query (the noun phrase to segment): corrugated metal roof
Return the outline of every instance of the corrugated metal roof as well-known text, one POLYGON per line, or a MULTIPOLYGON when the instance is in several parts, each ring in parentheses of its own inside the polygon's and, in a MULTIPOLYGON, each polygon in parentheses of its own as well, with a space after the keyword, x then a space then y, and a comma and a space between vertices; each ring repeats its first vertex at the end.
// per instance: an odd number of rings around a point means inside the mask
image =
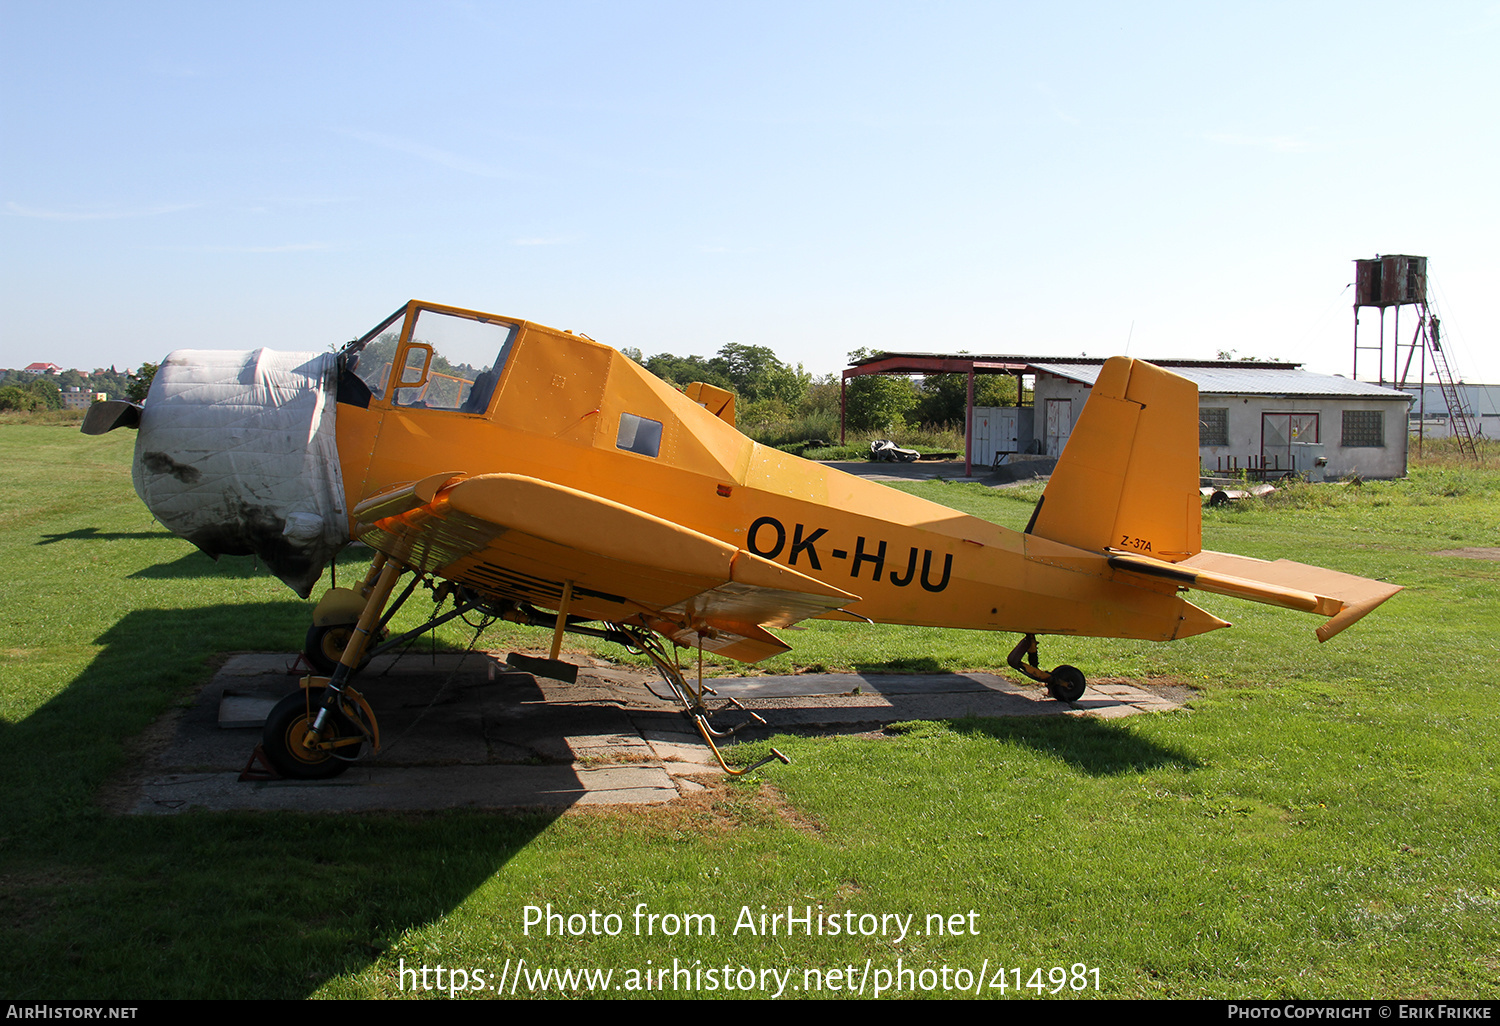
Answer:
MULTIPOLYGON (((1336 397, 1353 397, 1396 401, 1410 398, 1407 393, 1366 382, 1290 368, 1274 369, 1259 367, 1242 367, 1227 361, 1221 366, 1175 366, 1168 369, 1196 383, 1201 394, 1286 395, 1336 397)), ((1057 364, 1035 362, 1030 365, 1037 370, 1093 386, 1102 367, 1102 362, 1057 364)))

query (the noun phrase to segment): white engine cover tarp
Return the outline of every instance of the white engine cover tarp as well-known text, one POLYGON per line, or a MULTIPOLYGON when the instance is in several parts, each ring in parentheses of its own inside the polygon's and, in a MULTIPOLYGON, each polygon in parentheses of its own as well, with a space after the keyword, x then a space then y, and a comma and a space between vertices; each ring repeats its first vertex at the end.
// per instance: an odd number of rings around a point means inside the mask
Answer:
POLYGON ((327 563, 350 540, 334 429, 337 355, 256 351, 178 350, 168 355, 157 371, 142 412, 133 470, 135 490, 160 522, 211 556, 257 554, 274 574, 306 598, 327 563))

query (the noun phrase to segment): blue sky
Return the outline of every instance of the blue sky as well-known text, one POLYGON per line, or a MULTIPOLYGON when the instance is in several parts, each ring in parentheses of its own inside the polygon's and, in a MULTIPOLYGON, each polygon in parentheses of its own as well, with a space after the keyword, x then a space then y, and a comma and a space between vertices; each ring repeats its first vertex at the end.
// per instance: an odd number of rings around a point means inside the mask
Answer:
POLYGON ((362 332, 410 297, 528 318, 647 353, 711 354, 728 341, 764 346, 818 374, 837 370, 854 348, 1070 355, 1213 356, 1219 349, 1350 373, 1353 259, 1381 252, 1427 255, 1456 368, 1466 379, 1499 382, 1500 178, 1500 5, 1493 3, 1108 4, 918 3, 82 3, 0 0, 7 59, 0 71, 0 365, 134 366, 178 348, 324 349, 362 332))

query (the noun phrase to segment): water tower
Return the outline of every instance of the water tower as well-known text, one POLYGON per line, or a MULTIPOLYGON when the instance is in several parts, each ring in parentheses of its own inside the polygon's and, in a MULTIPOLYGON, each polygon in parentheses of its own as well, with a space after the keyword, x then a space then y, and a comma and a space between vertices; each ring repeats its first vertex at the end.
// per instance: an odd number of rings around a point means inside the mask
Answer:
POLYGON ((1413 354, 1423 334, 1427 318, 1427 258, 1407 255, 1386 255, 1356 261, 1355 331, 1353 377, 1359 381, 1363 369, 1366 379, 1382 385, 1405 381, 1413 354), (1367 331, 1362 345, 1359 314, 1362 307, 1376 307, 1379 311, 1377 338, 1374 344, 1369 344, 1367 331), (1403 345, 1400 338, 1400 311, 1403 306, 1416 306, 1417 325, 1410 342, 1403 345), (1386 358, 1386 313, 1389 308, 1393 312, 1389 364, 1386 358), (1402 350, 1406 356, 1404 372, 1402 366, 1402 350), (1369 364, 1374 359, 1373 375, 1369 364))
POLYGON ((1365 379, 1404 390, 1410 380, 1425 385, 1429 359, 1448 408, 1450 432, 1459 440, 1460 450, 1477 458, 1470 415, 1457 390, 1455 380, 1441 345, 1438 318, 1430 313, 1427 300, 1427 257, 1406 255, 1378 255, 1373 259, 1356 260, 1354 347, 1352 377, 1360 381, 1361 356, 1364 352, 1365 379), (1360 309, 1373 306, 1379 310, 1378 337, 1375 344, 1361 343, 1360 309), (1403 306, 1415 307, 1417 322, 1409 341, 1403 342, 1400 333, 1400 311, 1403 306), (1389 372, 1387 376, 1386 309, 1392 310, 1389 372), (1373 379, 1368 365, 1372 359, 1376 363, 1373 379), (1412 376, 1414 358, 1417 362, 1415 380, 1412 376))

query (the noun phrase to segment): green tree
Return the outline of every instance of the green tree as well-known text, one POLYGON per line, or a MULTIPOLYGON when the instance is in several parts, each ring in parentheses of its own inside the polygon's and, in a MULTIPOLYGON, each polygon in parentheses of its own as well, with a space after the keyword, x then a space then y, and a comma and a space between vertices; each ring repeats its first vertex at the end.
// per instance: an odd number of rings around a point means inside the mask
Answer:
POLYGON ((137 372, 129 376, 129 382, 126 392, 128 398, 134 403, 144 403, 150 387, 158 368, 158 364, 148 363, 143 363, 137 372))
POLYGON ((799 403, 811 380, 811 375, 804 372, 800 365, 794 369, 780 361, 770 349, 762 346, 750 346, 739 343, 728 343, 721 348, 711 365, 721 368, 740 400, 749 403, 773 399, 778 400, 790 407, 794 407, 799 403))
POLYGON ((803 416, 828 415, 837 418, 840 409, 841 393, 841 377, 835 374, 827 374, 812 378, 798 406, 798 413, 803 416))
POLYGON ((697 356, 681 357, 664 353, 650 357, 643 365, 651 373, 681 388, 694 381, 699 381, 733 391, 733 386, 721 367, 712 366, 712 362, 697 356))
MULTIPOLYGON (((888 431, 905 425, 907 414, 916 408, 920 400, 916 386, 904 376, 878 374, 856 377, 849 381, 846 390, 846 427, 858 431, 888 431)), ((851 365, 876 354, 862 348, 849 354, 848 361, 851 365)))
MULTIPOLYGON (((920 401, 913 416, 919 423, 942 424, 962 424, 965 419, 965 408, 967 397, 967 375, 958 373, 928 375, 919 386, 920 401)), ((1015 379, 1009 375, 983 374, 975 377, 975 407, 984 407, 1014 405, 1016 392, 1015 379)))
POLYGON ((27 385, 27 391, 38 398, 41 405, 37 408, 54 409, 63 409, 61 388, 50 376, 38 375, 27 385))
POLYGON ((11 385, 0 389, 0 411, 26 411, 40 408, 41 402, 39 397, 22 387, 11 385))

